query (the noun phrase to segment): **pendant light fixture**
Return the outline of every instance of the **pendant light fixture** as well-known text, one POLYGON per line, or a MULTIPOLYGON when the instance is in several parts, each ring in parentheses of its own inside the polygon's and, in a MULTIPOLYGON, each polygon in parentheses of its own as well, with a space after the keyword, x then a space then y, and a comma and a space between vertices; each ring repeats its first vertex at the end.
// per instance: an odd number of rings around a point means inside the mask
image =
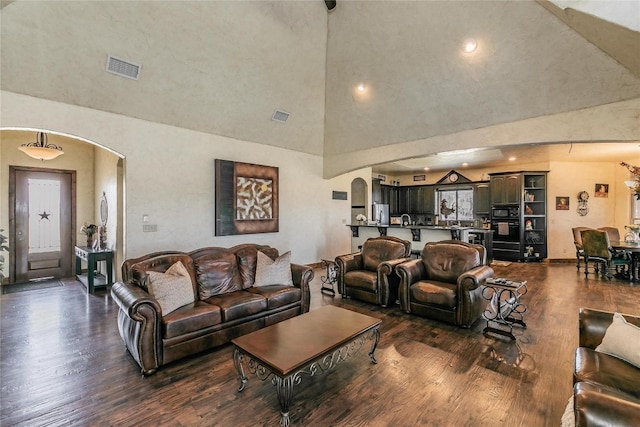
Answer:
POLYGON ((47 134, 43 132, 37 132, 37 141, 21 145, 19 149, 29 156, 33 158, 41 161, 54 159, 64 153, 61 147, 54 144, 49 144, 47 134))

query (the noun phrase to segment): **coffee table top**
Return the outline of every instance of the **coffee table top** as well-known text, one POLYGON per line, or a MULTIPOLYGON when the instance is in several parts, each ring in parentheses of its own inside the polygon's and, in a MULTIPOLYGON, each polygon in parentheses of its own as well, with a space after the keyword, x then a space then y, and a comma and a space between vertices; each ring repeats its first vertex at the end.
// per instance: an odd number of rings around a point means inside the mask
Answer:
POLYGON ((313 361, 324 354, 334 350, 351 341, 358 336, 380 324, 381 320, 370 316, 333 306, 328 305, 309 312, 280 322, 232 340, 234 345, 269 367, 273 372, 281 376, 285 376, 313 361))

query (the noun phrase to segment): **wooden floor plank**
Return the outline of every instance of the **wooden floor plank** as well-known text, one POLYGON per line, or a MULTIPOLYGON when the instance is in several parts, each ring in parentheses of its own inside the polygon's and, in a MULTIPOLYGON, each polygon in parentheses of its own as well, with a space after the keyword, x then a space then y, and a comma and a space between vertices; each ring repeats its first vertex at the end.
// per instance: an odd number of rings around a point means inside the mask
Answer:
MULTIPOLYGON (((574 264, 516 264, 495 267, 496 276, 528 280, 529 293, 522 300, 528 307, 525 317, 527 328, 514 328, 515 342, 499 336, 484 336, 482 320, 469 330, 403 313, 398 306, 382 308, 354 300, 320 294, 322 270, 317 270, 312 286, 312 309, 332 304, 382 319, 381 336, 376 353, 377 365, 370 362, 365 349, 324 375, 306 377, 296 386, 290 414, 293 426, 452 426, 557 426, 571 391, 573 355, 577 342, 577 311, 582 306, 640 314, 640 286, 621 281, 608 281, 576 271, 574 264)), ((68 278, 63 287, 0 295, 0 386, 0 424, 4 426, 113 425, 224 426, 277 425, 280 417, 274 385, 251 376, 243 393, 236 392, 239 382, 232 363, 232 346, 228 345, 163 367, 154 375, 142 378, 139 368, 125 350, 117 330, 117 308, 105 289, 89 295, 80 283, 68 278)))

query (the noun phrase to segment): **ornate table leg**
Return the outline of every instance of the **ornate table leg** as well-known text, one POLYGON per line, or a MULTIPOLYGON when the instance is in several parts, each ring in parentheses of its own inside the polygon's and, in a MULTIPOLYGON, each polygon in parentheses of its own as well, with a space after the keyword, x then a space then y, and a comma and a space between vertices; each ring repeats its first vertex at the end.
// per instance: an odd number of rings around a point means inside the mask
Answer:
POLYGON ((281 409, 281 418, 280 425, 283 427, 289 427, 289 405, 293 396, 294 376, 290 376, 283 378, 276 376, 273 379, 276 385, 277 389, 277 395, 278 399, 281 409))
POLYGON ((244 389, 247 382, 247 378, 244 373, 243 366, 242 366, 244 358, 243 354, 240 350, 236 348, 233 355, 234 365, 238 373, 240 381, 240 385, 237 392, 242 392, 244 389))
POLYGON ((380 338, 379 328, 375 328, 375 329, 371 331, 371 338, 373 342, 372 343, 371 351, 369 352, 369 356, 372 362, 372 363, 377 364, 377 360, 375 358, 374 353, 380 338))

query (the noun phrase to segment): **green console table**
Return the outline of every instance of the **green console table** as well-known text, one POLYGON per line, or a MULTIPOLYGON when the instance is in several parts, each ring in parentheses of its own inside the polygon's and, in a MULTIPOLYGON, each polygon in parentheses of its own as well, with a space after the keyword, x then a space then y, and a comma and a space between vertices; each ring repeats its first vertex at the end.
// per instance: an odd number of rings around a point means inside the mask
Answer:
POLYGON ((95 250, 89 247, 75 246, 76 265, 76 278, 88 289, 89 293, 93 293, 96 287, 105 287, 113 284, 113 251, 109 250, 95 250), (96 273, 97 264, 100 260, 106 262, 106 278, 103 274, 96 273), (82 274, 81 264, 83 260, 87 262, 87 274, 82 274))

